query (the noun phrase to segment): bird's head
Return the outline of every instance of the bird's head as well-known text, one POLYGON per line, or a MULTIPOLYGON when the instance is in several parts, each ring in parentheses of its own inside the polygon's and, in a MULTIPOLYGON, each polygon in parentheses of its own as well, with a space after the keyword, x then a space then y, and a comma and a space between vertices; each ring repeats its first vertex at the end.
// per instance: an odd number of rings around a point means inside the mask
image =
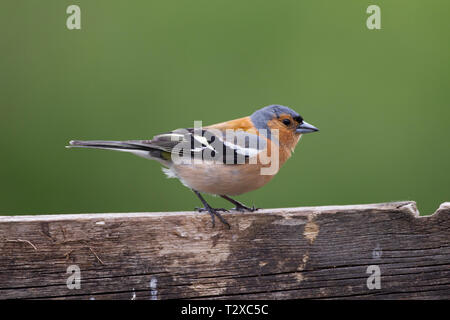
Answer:
POLYGON ((270 105, 254 112, 250 118, 254 125, 259 130, 266 130, 270 136, 270 131, 277 129, 279 132, 280 140, 284 137, 288 137, 290 136, 298 138, 302 134, 319 131, 316 127, 304 121, 302 117, 295 111, 285 106, 279 105, 270 105))

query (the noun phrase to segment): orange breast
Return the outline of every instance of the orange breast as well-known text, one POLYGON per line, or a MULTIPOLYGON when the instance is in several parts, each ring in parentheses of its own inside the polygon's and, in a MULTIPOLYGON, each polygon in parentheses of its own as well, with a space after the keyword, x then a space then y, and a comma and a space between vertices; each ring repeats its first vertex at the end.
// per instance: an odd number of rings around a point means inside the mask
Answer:
MULTIPOLYGON (((232 130, 243 130, 257 135, 266 139, 268 148, 266 156, 271 157, 273 151, 279 153, 279 166, 281 167, 290 157, 294 149, 300 138, 300 134, 296 134, 280 125, 278 121, 274 119, 268 122, 269 128, 278 130, 278 139, 277 143, 269 141, 264 135, 263 137, 254 126, 249 116, 216 124, 205 127, 205 129, 211 128, 223 131, 231 129, 232 130)), ((259 165, 260 161, 258 161, 259 165)))

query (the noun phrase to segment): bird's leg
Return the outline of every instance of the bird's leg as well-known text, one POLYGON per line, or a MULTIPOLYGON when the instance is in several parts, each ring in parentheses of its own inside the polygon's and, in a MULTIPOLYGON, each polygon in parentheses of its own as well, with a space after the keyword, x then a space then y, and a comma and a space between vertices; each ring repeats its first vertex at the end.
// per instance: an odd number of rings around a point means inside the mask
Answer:
POLYGON ((246 206, 240 202, 229 197, 225 195, 220 195, 222 198, 230 202, 236 206, 236 207, 231 210, 234 210, 244 212, 248 211, 249 212, 253 212, 262 208, 255 208, 255 206, 251 207, 251 208, 246 206))
POLYGON ((213 228, 215 225, 215 216, 217 216, 221 222, 225 225, 230 229, 231 227, 229 223, 224 219, 218 211, 229 211, 225 209, 216 209, 211 207, 202 196, 199 192, 193 189, 192 190, 197 196, 200 200, 204 206, 205 207, 197 210, 201 211, 199 212, 206 211, 211 215, 212 223, 213 228))

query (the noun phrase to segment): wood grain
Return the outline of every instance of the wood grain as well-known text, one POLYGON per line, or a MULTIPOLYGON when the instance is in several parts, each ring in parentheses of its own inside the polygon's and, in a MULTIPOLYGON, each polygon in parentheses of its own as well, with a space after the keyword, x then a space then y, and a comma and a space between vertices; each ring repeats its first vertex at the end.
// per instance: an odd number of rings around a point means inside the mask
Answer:
POLYGON ((224 217, 231 223, 231 231, 219 223, 212 229, 209 214, 191 212, 88 214, 30 216, 0 216, 0 298, 75 299, 169 299, 177 298, 204 299, 295 299, 299 298, 404 299, 450 299, 450 203, 445 203, 431 216, 419 217, 414 201, 381 204, 273 209, 261 210, 255 213, 225 213, 224 217), (65 283, 70 275, 66 272, 69 265, 77 265, 81 271, 81 288, 70 290, 65 283), (373 264, 380 268, 381 289, 369 289, 367 268, 373 264))

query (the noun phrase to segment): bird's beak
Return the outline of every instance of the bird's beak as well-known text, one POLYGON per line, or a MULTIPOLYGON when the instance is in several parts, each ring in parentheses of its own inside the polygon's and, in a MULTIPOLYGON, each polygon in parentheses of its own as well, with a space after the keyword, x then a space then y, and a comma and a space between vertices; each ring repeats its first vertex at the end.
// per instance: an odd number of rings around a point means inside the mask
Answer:
POLYGON ((301 124, 300 123, 296 129, 297 134, 298 133, 302 133, 302 134, 314 132, 319 131, 319 129, 312 125, 308 123, 303 121, 301 124))

